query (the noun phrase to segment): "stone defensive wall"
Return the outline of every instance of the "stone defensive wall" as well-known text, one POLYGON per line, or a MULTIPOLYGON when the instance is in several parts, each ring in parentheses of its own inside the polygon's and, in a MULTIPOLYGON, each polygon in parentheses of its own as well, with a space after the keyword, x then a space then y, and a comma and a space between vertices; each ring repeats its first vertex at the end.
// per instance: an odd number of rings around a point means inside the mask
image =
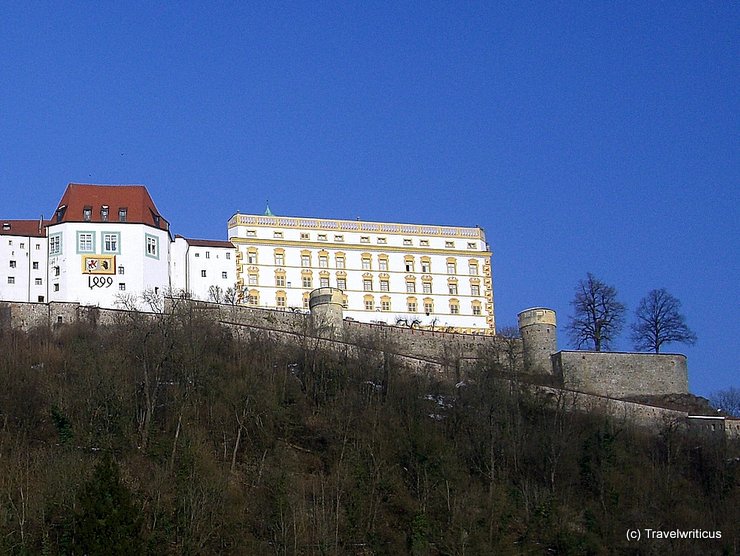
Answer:
POLYGON ((678 354, 664 354, 570 351, 559 351, 551 356, 554 373, 565 389, 615 398, 620 398, 648 393, 656 395, 688 393, 688 373, 686 356, 678 354))

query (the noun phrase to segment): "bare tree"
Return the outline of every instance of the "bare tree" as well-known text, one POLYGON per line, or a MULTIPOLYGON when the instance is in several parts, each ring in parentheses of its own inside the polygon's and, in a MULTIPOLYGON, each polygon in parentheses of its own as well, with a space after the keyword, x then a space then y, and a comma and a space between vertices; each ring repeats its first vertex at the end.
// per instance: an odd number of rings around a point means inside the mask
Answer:
POLYGON ((714 407, 723 411, 728 414, 736 417, 740 417, 740 389, 733 387, 715 392, 715 393, 710 396, 710 402, 714 407))
POLYGON ((574 309, 575 315, 570 317, 568 329, 572 341, 579 350, 585 345, 592 346, 595 351, 601 351, 609 348, 611 343, 621 332, 624 322, 625 305, 617 300, 617 290, 612 286, 606 284, 589 273, 586 279, 579 281, 574 299, 571 303, 574 309))
POLYGON ((675 342, 687 344, 695 344, 697 337, 686 324, 684 315, 680 313, 681 302, 669 293, 665 288, 651 290, 640 302, 635 314, 637 320, 632 326, 632 333, 631 337, 634 343, 635 349, 653 351, 659 354, 662 344, 675 342))
POLYGON ((209 291, 208 301, 216 303, 221 303, 223 300, 225 292, 220 286, 216 285, 210 285, 208 292, 209 291))

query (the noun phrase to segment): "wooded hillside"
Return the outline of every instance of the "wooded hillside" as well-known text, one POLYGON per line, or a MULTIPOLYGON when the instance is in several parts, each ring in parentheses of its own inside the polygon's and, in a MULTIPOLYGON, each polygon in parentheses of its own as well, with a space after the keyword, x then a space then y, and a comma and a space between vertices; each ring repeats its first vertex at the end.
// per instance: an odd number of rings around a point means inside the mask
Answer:
POLYGON ((153 318, 131 312, 112 328, 79 324, 48 330, 0 332, 0 552, 10 554, 460 554, 734 554, 739 550, 740 468, 738 448, 720 439, 691 436, 668 423, 656 438, 599 417, 579 415, 493 380, 499 369, 482 367, 459 383, 405 374, 390 356, 379 363, 366 345, 367 356, 347 359, 322 349, 321 341, 306 337, 303 346, 281 346, 258 335, 238 341, 195 310, 153 318), (626 530, 639 528, 722 531, 722 540, 626 540, 626 530))

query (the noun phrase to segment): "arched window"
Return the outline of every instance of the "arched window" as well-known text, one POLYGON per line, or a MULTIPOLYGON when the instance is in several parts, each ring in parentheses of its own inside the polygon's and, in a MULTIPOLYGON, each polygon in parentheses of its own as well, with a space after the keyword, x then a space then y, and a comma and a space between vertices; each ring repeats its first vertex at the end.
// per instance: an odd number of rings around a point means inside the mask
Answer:
POLYGON ((386 312, 392 311, 391 310, 391 298, 388 296, 381 296, 381 311, 386 312))
POLYGON ((412 296, 408 297, 407 298, 407 311, 411 313, 416 313, 418 310, 418 305, 417 298, 412 296))
POLYGON ((276 306, 279 308, 285 308, 287 304, 287 295, 285 291, 283 290, 277 290, 276 293, 276 306))
POLYGON ((365 295, 363 299, 364 303, 364 306, 365 310, 369 311, 373 311, 375 307, 374 306, 374 297, 371 295, 365 295))

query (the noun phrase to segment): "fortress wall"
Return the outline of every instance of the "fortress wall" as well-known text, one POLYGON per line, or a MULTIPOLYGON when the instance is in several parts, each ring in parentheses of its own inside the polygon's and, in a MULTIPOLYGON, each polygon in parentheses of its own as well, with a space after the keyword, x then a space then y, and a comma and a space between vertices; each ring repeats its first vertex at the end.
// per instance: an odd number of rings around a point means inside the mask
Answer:
POLYGON ((688 393, 688 375, 686 357, 679 354, 661 354, 567 351, 561 351, 554 354, 552 358, 555 375, 562 380, 563 387, 567 389, 617 398, 645 394, 657 395, 679 393, 688 393))
POLYGON ((397 326, 372 324, 344 320, 344 340, 350 342, 365 343, 369 337, 379 345, 383 345, 396 350, 402 350, 404 354, 422 358, 430 358, 436 361, 444 362, 453 359, 475 359, 480 358, 482 354, 488 351, 505 351, 502 339, 491 335, 458 334, 438 331, 423 330, 397 326))
POLYGON ((652 432, 659 432, 666 424, 677 423, 686 426, 688 416, 687 412, 614 399, 598 395, 568 390, 561 390, 547 386, 527 385, 528 390, 545 395, 553 403, 557 402, 566 410, 575 410, 589 413, 593 412, 604 413, 616 421, 626 423, 648 429, 652 432))

